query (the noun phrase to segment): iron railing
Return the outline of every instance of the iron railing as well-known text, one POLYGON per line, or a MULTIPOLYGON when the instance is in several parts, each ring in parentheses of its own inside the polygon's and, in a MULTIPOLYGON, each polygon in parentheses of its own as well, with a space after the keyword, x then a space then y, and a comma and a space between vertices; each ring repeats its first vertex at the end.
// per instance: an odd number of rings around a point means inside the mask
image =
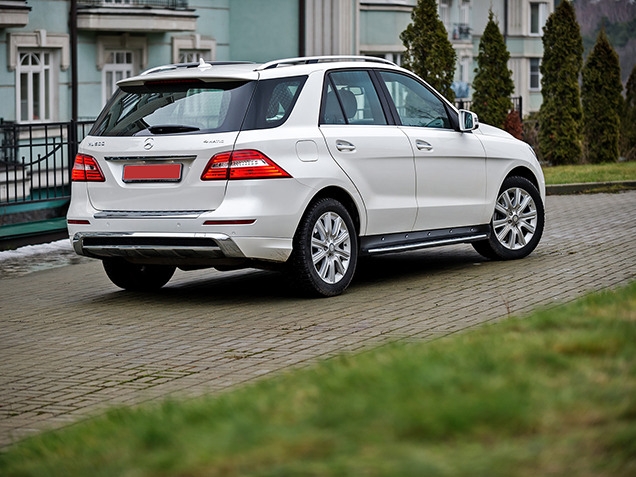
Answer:
POLYGON ((78 7, 120 7, 125 8, 130 7, 143 8, 150 7, 154 8, 175 9, 179 10, 184 9, 188 9, 188 0, 78 0, 78 7))
MULTIPOLYGON (((520 96, 516 97, 512 97, 510 98, 512 102, 513 106, 513 110, 518 112, 521 120, 523 120, 523 98, 520 96)), ((464 109, 471 110, 472 106, 472 100, 462 99, 455 99, 455 106, 459 109, 464 109)))
POLYGON ((71 171, 79 143, 87 134, 93 121, 79 121, 48 123, 18 124, 0 120, 0 206, 4 206, 45 201, 53 199, 70 199, 70 185, 71 171))

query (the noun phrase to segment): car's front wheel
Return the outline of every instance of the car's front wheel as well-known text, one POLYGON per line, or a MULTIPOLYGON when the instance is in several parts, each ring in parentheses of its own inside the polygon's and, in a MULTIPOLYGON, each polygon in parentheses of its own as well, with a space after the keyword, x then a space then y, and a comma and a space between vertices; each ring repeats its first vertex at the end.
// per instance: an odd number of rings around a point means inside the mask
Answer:
POLYGON ((544 208, 539 191, 527 178, 513 176, 505 179, 499 192, 491 222, 491 234, 489 239, 472 243, 475 250, 487 258, 505 260, 522 258, 530 254, 536 247, 543 233, 545 218, 544 208))
POLYGON ((358 242, 355 228, 349 212, 340 202, 330 198, 324 198, 311 205, 305 214, 294 237, 293 251, 289 264, 291 268, 290 272, 297 286, 301 291, 314 295, 327 297, 341 294, 349 285, 353 277, 357 263, 358 251, 358 242))
POLYGON ((103 266, 106 273, 110 280, 117 286, 126 290, 133 291, 150 291, 159 289, 169 281, 175 272, 175 267, 167 265, 147 265, 131 263, 124 259, 118 258, 109 258, 103 260, 103 266))

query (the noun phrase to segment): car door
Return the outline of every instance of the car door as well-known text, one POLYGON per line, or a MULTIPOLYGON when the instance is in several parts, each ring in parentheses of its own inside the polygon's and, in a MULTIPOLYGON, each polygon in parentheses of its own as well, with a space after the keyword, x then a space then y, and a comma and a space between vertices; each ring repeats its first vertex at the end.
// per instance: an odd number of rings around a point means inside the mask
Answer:
POLYGON ((378 73, 395 107, 395 112, 399 118, 400 128, 408 138, 415 157, 416 179, 416 192, 418 211, 414 230, 427 230, 479 224, 483 219, 486 203, 486 160, 484 148, 476 136, 470 132, 458 132, 453 126, 452 110, 432 91, 414 78, 403 73, 391 71, 382 71, 378 73))
POLYGON ((367 231, 361 231, 361 235, 371 235, 412 230, 417 211, 414 156, 408 139, 396 125, 389 125, 376 89, 368 71, 364 70, 331 71, 326 75, 321 112, 320 129, 331 155, 352 181, 364 201, 367 215, 367 231))

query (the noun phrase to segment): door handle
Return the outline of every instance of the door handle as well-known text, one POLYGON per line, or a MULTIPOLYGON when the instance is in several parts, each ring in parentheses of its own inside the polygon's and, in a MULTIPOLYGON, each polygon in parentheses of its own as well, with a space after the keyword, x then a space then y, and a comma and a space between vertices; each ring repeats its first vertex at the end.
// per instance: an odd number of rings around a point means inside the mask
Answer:
POLYGON ((416 146, 418 150, 428 151, 432 151, 433 150, 433 146, 429 143, 423 140, 418 139, 417 141, 416 139, 416 146))
POLYGON ((336 147, 339 151, 344 152, 354 152, 356 149, 355 145, 347 141, 341 140, 337 140, 336 143, 336 147))

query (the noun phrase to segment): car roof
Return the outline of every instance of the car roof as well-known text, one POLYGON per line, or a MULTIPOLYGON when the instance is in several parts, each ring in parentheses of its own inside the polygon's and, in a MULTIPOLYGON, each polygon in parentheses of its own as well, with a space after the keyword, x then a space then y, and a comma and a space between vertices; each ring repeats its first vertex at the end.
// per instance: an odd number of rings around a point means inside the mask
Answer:
POLYGON ((339 68, 347 68, 360 67, 361 63, 365 63, 365 67, 375 67, 382 66, 391 68, 400 69, 396 64, 382 58, 359 56, 315 56, 307 57, 286 58, 263 63, 221 61, 217 62, 206 62, 202 59, 197 63, 168 64, 150 69, 137 76, 124 79, 118 82, 118 86, 140 86, 149 81, 156 81, 182 79, 197 79, 208 82, 227 81, 248 81, 268 77, 277 77, 308 74, 317 70, 324 70, 331 69, 336 62, 339 68))

